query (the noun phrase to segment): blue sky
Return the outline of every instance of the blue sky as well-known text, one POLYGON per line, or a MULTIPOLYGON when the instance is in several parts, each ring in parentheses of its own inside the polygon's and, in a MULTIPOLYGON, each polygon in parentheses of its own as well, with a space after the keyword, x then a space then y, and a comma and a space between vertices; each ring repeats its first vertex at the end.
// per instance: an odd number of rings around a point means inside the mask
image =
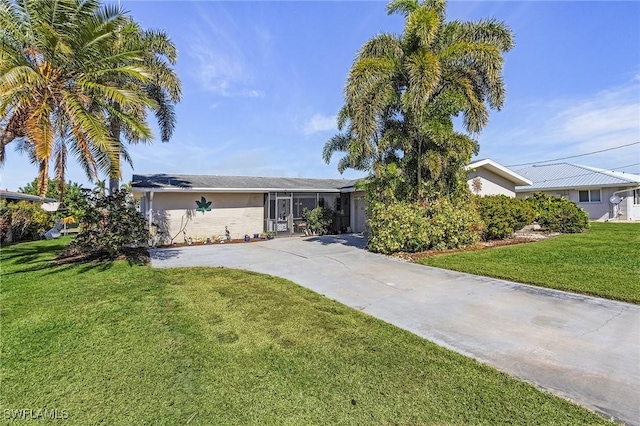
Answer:
MULTIPOLYGON (((401 16, 386 16, 384 1, 272 1, 250 2, 188 1, 121 1, 122 6, 144 27, 161 29, 169 34, 178 47, 179 57, 176 69, 183 83, 184 100, 177 107, 178 124, 172 142, 131 147, 135 173, 175 173, 312 177, 340 177, 336 169, 337 158, 328 166, 320 158, 324 143, 336 132, 335 116, 343 103, 342 90, 355 54, 367 39, 381 32, 401 33, 404 21, 401 16)), ((479 158, 489 157, 505 165, 546 160, 600 150, 640 141, 640 2, 631 1, 449 1, 447 19, 473 20, 492 17, 507 23, 515 33, 516 47, 506 55, 504 73, 508 95, 503 110, 491 112, 489 124, 478 138, 481 149, 479 158)), ((567 161, 640 174, 640 144, 567 161)), ((1 178, 0 187, 15 190, 33 179, 38 170, 9 146, 1 178)), ((90 186, 82 172, 71 162, 67 176, 72 180, 90 186)), ((127 166, 123 171, 124 181, 130 181, 133 171, 127 166)), ((362 172, 346 171, 343 178, 361 177, 362 172)))

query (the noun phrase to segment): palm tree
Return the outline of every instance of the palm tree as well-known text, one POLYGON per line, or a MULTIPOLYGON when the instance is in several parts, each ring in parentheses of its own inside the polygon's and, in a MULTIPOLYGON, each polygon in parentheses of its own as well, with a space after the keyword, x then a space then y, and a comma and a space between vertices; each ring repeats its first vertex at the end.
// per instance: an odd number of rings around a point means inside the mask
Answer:
MULTIPOLYGON (((146 122, 148 109, 153 111, 160 129, 160 138, 162 142, 168 142, 172 136, 176 121, 175 117, 174 106, 181 98, 181 82, 172 68, 177 59, 177 49, 167 34, 161 31, 149 30, 143 30, 137 23, 130 19, 119 32, 117 48, 126 51, 134 50, 139 52, 144 66, 150 74, 150 78, 146 82, 138 79, 129 79, 116 83, 132 91, 136 91, 154 101, 153 105, 145 109, 130 111, 137 116, 140 122, 146 122)), ((127 142, 132 143, 148 142, 148 139, 141 138, 129 123, 119 119, 115 114, 109 117, 109 127, 111 131, 111 136, 119 148, 120 155, 112 158, 112 162, 109 170, 110 192, 118 190, 121 175, 120 164, 121 159, 133 166, 127 148, 127 142)), ((114 108, 120 110, 122 106, 115 103, 114 108)))
POLYGON ((16 140, 21 141, 23 149, 39 167, 39 193, 46 193, 49 160, 55 158, 56 175, 63 182, 68 152, 75 155, 90 179, 97 178, 99 171, 107 172, 119 151, 106 122, 106 117, 113 116, 129 124, 130 129, 141 139, 151 136, 151 130, 134 112, 156 105, 154 101, 145 94, 112 84, 122 80, 147 82, 152 74, 143 66, 138 50, 113 49, 117 40, 118 32, 127 22, 127 18, 117 6, 100 6, 99 0, 24 0, 19 2, 0 0, 0 163, 4 162, 6 145, 16 140), (114 110, 113 104, 121 105, 121 110, 114 110))
POLYGON ((415 195, 420 200, 423 196, 423 178, 438 192, 445 194, 460 186, 455 182, 461 175, 461 170, 478 148, 477 144, 470 136, 455 132, 452 117, 462 113, 465 130, 471 135, 477 134, 488 123, 488 108, 499 109, 503 106, 505 91, 502 77, 503 53, 513 47, 512 33, 506 25, 493 19, 476 22, 445 21, 446 0, 394 0, 387 6, 388 13, 402 13, 405 17, 404 33, 399 36, 383 33, 367 41, 358 53, 345 85, 346 132, 341 135, 349 141, 338 145, 330 142, 325 145, 324 160, 330 159, 333 152, 346 151, 349 155, 345 161, 348 165, 353 159, 353 153, 360 153, 374 163, 393 156, 375 156, 378 151, 398 151, 404 172, 412 176, 415 195))

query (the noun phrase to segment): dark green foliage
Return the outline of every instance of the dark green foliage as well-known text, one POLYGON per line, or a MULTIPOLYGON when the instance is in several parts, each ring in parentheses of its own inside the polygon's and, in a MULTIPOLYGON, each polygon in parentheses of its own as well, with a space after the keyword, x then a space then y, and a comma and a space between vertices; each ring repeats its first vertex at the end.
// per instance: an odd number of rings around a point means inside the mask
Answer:
POLYGON ((333 222, 334 214, 332 210, 320 207, 317 207, 311 210, 304 208, 303 211, 303 216, 307 223, 308 228, 311 233, 318 235, 323 235, 327 234, 333 222))
POLYGON ((147 246, 149 235, 148 227, 145 218, 139 213, 130 199, 130 192, 119 190, 110 195, 104 195, 100 191, 83 189, 82 196, 76 201, 83 212, 80 222, 80 232, 63 255, 104 256, 114 258, 123 253, 126 248, 130 247, 147 246))
POLYGON ((587 212, 580 208, 574 203, 564 198, 554 197, 541 193, 537 193, 526 199, 535 210, 537 222, 545 229, 552 232, 571 233, 576 233, 581 232, 589 228, 587 212))
POLYGON ((428 203, 418 203, 400 202, 386 203, 375 201, 369 202, 369 217, 368 221, 369 233, 368 247, 370 251, 388 254, 398 252, 416 252, 428 250, 442 250, 462 247, 476 243, 480 237, 483 227, 479 217, 473 205, 464 199, 452 201, 445 198, 441 198, 436 201, 428 203))
POLYGON ((0 242, 4 242, 9 237, 9 230, 11 230, 11 241, 14 242, 34 240, 39 239, 41 235, 53 226, 55 222, 54 216, 42 209, 38 203, 23 201, 9 203, 4 200, 0 203, 0 242))
MULTIPOLYGON (((61 207, 59 211, 54 214, 55 218, 67 217, 68 216, 79 216, 80 212, 75 202, 80 194, 82 187, 80 184, 69 181, 62 186, 58 180, 49 179, 47 187, 47 191, 44 197, 51 198, 61 201, 61 207)), ((38 180, 36 177, 34 180, 23 187, 19 188, 19 192, 32 195, 38 195, 38 180)))
POLYGON ((509 197, 505 195, 490 195, 492 196, 475 197, 477 208, 481 218, 485 225, 485 229, 483 235, 483 240, 503 239, 511 236, 516 231, 521 229, 525 226, 531 224, 536 216, 536 212, 531 204, 524 199, 509 197))

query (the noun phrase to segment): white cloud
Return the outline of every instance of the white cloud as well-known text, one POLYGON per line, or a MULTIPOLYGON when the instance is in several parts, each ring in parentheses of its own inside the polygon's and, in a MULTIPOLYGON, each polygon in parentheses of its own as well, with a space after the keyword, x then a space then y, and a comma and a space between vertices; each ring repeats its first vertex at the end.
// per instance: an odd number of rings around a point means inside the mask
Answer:
POLYGON ((251 87, 253 71, 246 60, 244 50, 238 45, 239 29, 235 28, 235 24, 229 15, 222 14, 218 15, 220 21, 214 22, 208 14, 203 12, 200 16, 201 20, 193 26, 190 45, 188 55, 195 60, 195 66, 193 70, 196 79, 203 88, 208 91, 224 97, 242 97, 255 98, 264 96, 264 92, 251 87))
MULTIPOLYGON (((634 78, 626 84, 591 94, 582 98, 562 99, 545 99, 511 108, 493 116, 487 131, 481 135, 480 142, 482 150, 480 157, 491 157, 505 164, 523 163, 584 154, 616 147, 640 141, 640 79, 634 78)), ((630 163, 635 163, 640 156, 640 149, 636 145, 626 148, 616 149, 601 153, 565 160, 571 162, 608 168, 613 168, 630 163)))
POLYGON ((336 116, 325 116, 321 114, 314 114, 311 118, 304 123, 303 130, 305 135, 309 135, 320 132, 337 131, 336 116))

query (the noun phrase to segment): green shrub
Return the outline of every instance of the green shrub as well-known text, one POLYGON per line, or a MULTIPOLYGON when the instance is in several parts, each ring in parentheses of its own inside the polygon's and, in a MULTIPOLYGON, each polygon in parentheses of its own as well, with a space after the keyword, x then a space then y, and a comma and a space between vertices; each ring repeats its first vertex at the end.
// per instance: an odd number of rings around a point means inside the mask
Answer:
POLYGON ((480 219, 473 205, 466 200, 455 202, 442 198, 436 201, 424 204, 404 202, 396 202, 389 204, 374 201, 370 202, 368 223, 369 233, 368 247, 370 251, 388 254, 398 252, 415 252, 433 249, 440 250, 460 247, 473 244, 478 241, 482 228, 480 219))
POLYGON ((303 217, 307 223, 308 230, 312 233, 318 235, 323 235, 327 234, 333 222, 334 213, 330 209, 319 207, 310 210, 306 208, 303 209, 303 217))
POLYGON ((54 226, 55 222, 53 215, 43 210, 39 204, 26 201, 13 202, 9 203, 3 200, 0 206, 0 241, 7 239, 10 229, 11 233, 11 238, 13 242, 36 240, 40 238, 43 233, 54 226))
POLYGON ((80 220, 80 231, 74 240, 60 257, 80 255, 90 256, 95 255, 114 258, 130 247, 148 246, 149 234, 146 220, 137 210, 130 198, 130 194, 123 190, 116 191, 111 195, 104 195, 96 190, 92 191, 84 189, 76 202, 82 213, 80 220))
POLYGON ((536 216, 536 212, 532 205, 524 199, 515 198, 504 195, 490 195, 492 196, 475 197, 476 204, 481 218, 485 225, 485 230, 483 234, 483 240, 503 239, 512 236, 514 232, 532 223, 536 216))
POLYGON ((536 219, 540 226, 548 231, 566 233, 578 233, 588 229, 588 213, 571 201, 564 198, 554 197, 541 193, 537 193, 526 199, 536 212, 536 219))

